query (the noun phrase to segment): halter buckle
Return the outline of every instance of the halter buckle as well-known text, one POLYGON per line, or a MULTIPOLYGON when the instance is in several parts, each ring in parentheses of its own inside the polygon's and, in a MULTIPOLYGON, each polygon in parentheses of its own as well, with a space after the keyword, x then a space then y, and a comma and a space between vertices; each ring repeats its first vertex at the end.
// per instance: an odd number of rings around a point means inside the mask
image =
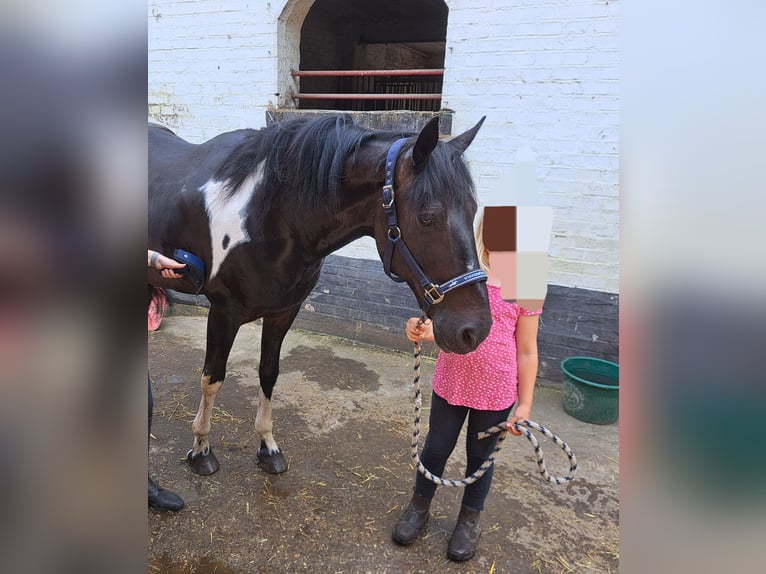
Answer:
POLYGON ((430 304, 434 305, 440 303, 444 298, 444 293, 441 292, 438 286, 432 283, 429 288, 425 289, 424 294, 430 301, 430 304))
POLYGON ((390 240, 394 242, 400 239, 401 235, 401 231, 399 227, 397 226, 393 226, 395 227, 389 227, 387 232, 389 240, 390 240))
POLYGON ((395 199, 395 195, 393 187, 393 183, 389 185, 383 185, 383 196, 384 200, 381 206, 385 209, 390 209, 394 204, 395 199), (385 198, 388 192, 390 192, 390 200, 387 202, 385 202, 385 198))

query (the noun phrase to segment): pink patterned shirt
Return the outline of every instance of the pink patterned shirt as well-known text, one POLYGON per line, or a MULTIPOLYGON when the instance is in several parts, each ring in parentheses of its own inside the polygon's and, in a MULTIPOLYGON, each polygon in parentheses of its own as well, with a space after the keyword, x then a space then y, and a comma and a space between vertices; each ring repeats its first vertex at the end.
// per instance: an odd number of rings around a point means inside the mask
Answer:
POLYGON ((462 355, 440 351, 437 358, 432 384, 434 392, 450 404, 481 410, 503 410, 511 406, 518 398, 518 389, 517 352, 515 334, 516 326, 519 316, 540 315, 542 310, 529 312, 519 307, 517 303, 509 303, 502 299, 500 287, 492 285, 487 285, 493 325, 488 336, 473 352, 462 355))

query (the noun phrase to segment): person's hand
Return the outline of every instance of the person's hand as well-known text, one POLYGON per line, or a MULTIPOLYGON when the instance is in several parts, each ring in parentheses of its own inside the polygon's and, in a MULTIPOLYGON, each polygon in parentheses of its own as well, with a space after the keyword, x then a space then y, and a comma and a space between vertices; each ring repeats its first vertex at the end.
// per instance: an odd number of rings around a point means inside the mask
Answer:
POLYGON ((516 436, 522 435, 522 432, 518 430, 513 426, 516 422, 520 420, 529 419, 531 414, 531 405, 519 405, 515 410, 512 418, 505 423, 505 428, 512 434, 516 436))
POLYGON ((406 324, 405 331, 407 337, 411 342, 416 343, 420 342, 425 338, 429 338, 429 336, 432 331, 432 327, 430 321, 423 323, 419 318, 413 317, 408 320, 406 324))
POLYGON ((160 253, 149 250, 149 266, 152 266, 152 260, 155 267, 165 279, 177 279, 182 277, 183 275, 175 272, 174 269, 180 269, 186 267, 186 264, 178 262, 160 253))

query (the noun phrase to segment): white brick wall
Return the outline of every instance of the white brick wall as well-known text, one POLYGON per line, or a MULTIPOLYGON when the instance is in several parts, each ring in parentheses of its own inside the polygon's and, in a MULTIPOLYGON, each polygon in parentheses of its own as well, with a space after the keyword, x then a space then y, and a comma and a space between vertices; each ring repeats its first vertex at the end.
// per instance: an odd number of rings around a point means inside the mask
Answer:
POLYGON ((225 131, 245 127, 260 127, 265 124, 264 111, 269 105, 277 105, 277 18, 284 2, 269 3, 258 0, 163 0, 150 2, 148 7, 149 69, 149 114, 152 119, 166 124, 191 141, 199 142, 225 131), (165 102, 173 106, 161 106, 165 102))
MULTIPOLYGON (((461 133, 485 114, 488 120, 467 153, 482 202, 500 204, 508 202, 498 183, 507 180, 517 149, 527 145, 536 156, 541 201, 555 208, 549 278, 555 284, 618 293, 619 185, 619 2, 615 0, 447 0, 449 11, 442 107, 454 110, 453 134, 461 133)), ((297 30, 311 0, 193 0, 156 0, 149 3, 149 116, 174 128, 181 136, 197 143, 229 129, 264 126, 266 109, 279 104, 298 39, 278 35, 278 30, 297 30)), ((339 253, 346 256, 378 258, 371 241, 358 242, 339 253)))
POLYGON ((456 111, 453 133, 467 129, 480 115, 487 114, 487 121, 468 153, 483 203, 507 204, 498 182, 507 181, 516 149, 529 145, 536 157, 541 202, 554 207, 553 237, 551 242, 550 281, 556 284, 618 293, 619 171, 619 51, 618 2, 579 0, 497 0, 491 3, 492 9, 477 7, 476 1, 449 1, 449 18, 442 106, 456 111))

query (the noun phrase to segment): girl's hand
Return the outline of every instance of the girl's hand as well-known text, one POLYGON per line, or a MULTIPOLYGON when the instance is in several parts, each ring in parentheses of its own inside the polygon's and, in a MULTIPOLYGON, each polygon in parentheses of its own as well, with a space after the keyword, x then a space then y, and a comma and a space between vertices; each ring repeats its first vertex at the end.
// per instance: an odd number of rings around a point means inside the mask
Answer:
POLYGON ((154 267, 159 270, 163 278, 168 279, 175 279, 180 278, 184 275, 175 272, 174 269, 180 269, 186 267, 186 264, 178 262, 157 252, 149 251, 149 265, 154 267), (154 260, 154 264, 152 265, 152 260, 154 260))
POLYGON ((531 411, 531 406, 519 405, 516 409, 511 419, 505 423, 505 428, 512 434, 516 436, 520 436, 523 434, 513 426, 517 421, 527 419, 527 421, 530 417, 531 411))
POLYGON ((405 330, 407 338, 413 343, 417 343, 425 339, 432 339, 432 328, 430 321, 422 324, 419 318, 413 317, 407 321, 405 330))

